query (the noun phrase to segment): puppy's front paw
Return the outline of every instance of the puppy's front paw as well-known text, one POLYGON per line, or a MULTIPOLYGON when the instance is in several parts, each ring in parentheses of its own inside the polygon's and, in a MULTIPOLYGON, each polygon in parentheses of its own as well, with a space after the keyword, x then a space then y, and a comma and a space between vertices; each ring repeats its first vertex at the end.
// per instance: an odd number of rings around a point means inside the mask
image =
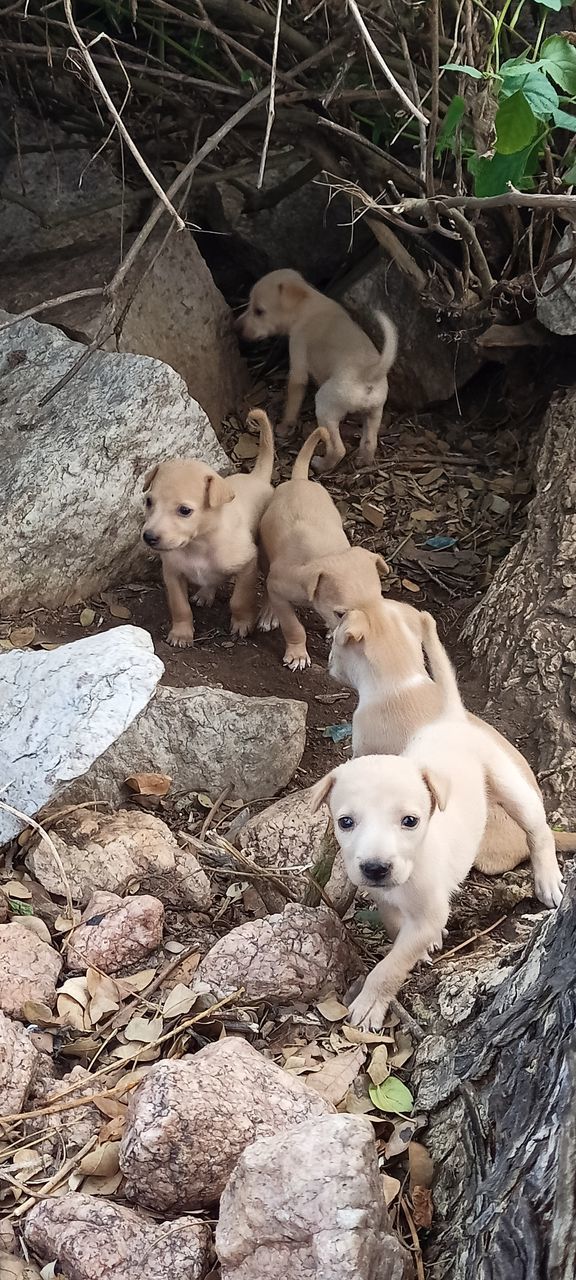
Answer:
POLYGON ((535 896, 547 907, 551 909, 559 907, 561 903, 565 888, 565 883, 560 869, 557 865, 554 869, 546 873, 535 873, 535 896))
POLYGON ((212 607, 215 599, 215 590, 211 588, 202 588, 197 591, 193 598, 196 605, 212 607))
POLYGON ((296 646, 291 646, 286 649, 283 660, 283 664, 293 671, 303 670, 311 666, 311 660, 305 646, 301 648, 296 646))
POLYGON ((295 432, 297 423, 289 419, 282 419, 278 425, 276 431, 278 438, 285 440, 287 440, 292 437, 295 432))
POLYGON ((263 607, 258 620, 258 627, 261 631, 268 632, 273 630, 279 627, 279 621, 269 604, 263 607))
POLYGON ((375 448, 361 444, 356 452, 354 460, 357 466, 361 467, 368 466, 373 466, 375 461, 375 448))
POLYGON ((241 638, 245 638, 254 628, 256 621, 255 617, 232 617, 231 622, 231 633, 241 638))
POLYGON ((174 625, 171 629, 167 638, 170 645, 181 648, 190 647, 194 645, 194 628, 192 623, 180 623, 174 625))
POLYGON ((352 1002, 349 1008, 349 1017, 351 1024, 367 1031, 375 1032, 382 1030, 389 1006, 389 1000, 384 994, 370 988, 369 982, 365 982, 361 992, 352 1002))

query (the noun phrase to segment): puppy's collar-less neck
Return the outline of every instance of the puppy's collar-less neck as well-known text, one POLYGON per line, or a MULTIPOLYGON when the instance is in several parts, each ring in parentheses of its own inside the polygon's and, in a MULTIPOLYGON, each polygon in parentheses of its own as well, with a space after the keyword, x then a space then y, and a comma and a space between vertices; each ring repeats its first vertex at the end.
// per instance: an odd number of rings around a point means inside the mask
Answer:
POLYGON ((419 686, 432 683, 429 676, 423 673, 415 673, 411 676, 398 680, 391 678, 388 682, 380 676, 376 679, 372 678, 368 683, 359 682, 358 689, 359 705, 378 702, 384 697, 397 696, 419 686))

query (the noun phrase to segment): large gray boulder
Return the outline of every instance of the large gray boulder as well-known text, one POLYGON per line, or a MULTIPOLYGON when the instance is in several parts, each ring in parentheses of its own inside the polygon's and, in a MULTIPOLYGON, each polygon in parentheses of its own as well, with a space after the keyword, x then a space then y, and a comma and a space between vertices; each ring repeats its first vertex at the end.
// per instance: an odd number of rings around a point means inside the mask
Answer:
POLYGON ((0 563, 0 597, 5 611, 70 603, 127 578, 143 561, 144 553, 139 539, 142 477, 152 464, 174 455, 196 456, 220 470, 230 466, 204 413, 189 396, 181 378, 166 365, 146 357, 95 351, 86 359, 86 348, 68 339, 57 329, 30 319, 10 323, 11 317, 0 311, 0 507, 4 550, 0 563))
MULTIPOLYGON (((132 626, 122 626, 105 633, 81 639, 52 651, 17 650, 0 656, 0 773, 4 786, 1 799, 31 817, 73 779, 84 773, 126 728, 147 703, 164 671, 162 662, 155 656, 149 633, 132 626)), ((0 808, 0 845, 21 830, 23 823, 0 808)))

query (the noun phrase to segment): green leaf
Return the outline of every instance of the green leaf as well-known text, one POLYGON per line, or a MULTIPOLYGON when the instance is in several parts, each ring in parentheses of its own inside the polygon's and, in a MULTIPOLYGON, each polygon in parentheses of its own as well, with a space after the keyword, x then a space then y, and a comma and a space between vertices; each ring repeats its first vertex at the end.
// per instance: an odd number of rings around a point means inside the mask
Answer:
POLYGON ((515 154, 527 145, 536 136, 538 125, 533 112, 522 91, 519 90, 503 101, 496 114, 495 123, 497 142, 496 150, 501 155, 509 156, 515 154))
POLYGON ((452 63, 442 65, 441 70, 454 72, 467 75, 474 79, 479 80, 483 78, 483 73, 474 67, 465 64, 461 65, 452 63))
POLYGON ((576 184, 576 159, 568 170, 566 170, 562 176, 562 182, 568 186, 576 184))
POLYGON ((558 85, 566 92, 572 96, 576 96, 576 48, 560 35, 549 37, 542 46, 540 64, 554 81, 558 85))
POLYGON ((522 92, 537 119, 544 121, 548 121, 552 113, 559 105, 559 98, 556 90, 545 75, 537 69, 526 64, 522 65, 518 64, 501 68, 502 83, 500 94, 503 99, 510 97, 518 90, 522 92))
POLYGON ((560 11, 562 4, 562 0, 537 0, 537 3, 544 7, 556 11, 560 11))
POLYGON ((473 156, 468 159, 468 167, 475 179, 475 195, 482 197, 504 194, 509 190, 509 184, 519 187, 525 177, 530 170, 529 166, 537 147, 532 145, 512 155, 495 154, 492 158, 473 156))
POLYGON ((413 1111, 414 1100, 410 1091, 403 1082, 393 1076, 389 1076, 383 1083, 377 1086, 373 1084, 369 1085, 369 1095, 373 1105, 381 1111, 396 1114, 409 1114, 413 1111))
POLYGON ((565 111, 557 107, 552 113, 555 126, 565 129, 569 129, 573 134, 576 133, 576 115, 572 115, 565 111))
POLYGON ((28 916, 34 915, 34 908, 30 903, 19 900, 20 899, 9 898, 8 900, 11 913, 15 915, 28 916))
POLYGON ((457 131, 463 117, 465 109, 464 99, 459 95, 455 95, 450 102, 442 122, 435 146, 435 155, 438 160, 446 150, 453 150, 457 131))

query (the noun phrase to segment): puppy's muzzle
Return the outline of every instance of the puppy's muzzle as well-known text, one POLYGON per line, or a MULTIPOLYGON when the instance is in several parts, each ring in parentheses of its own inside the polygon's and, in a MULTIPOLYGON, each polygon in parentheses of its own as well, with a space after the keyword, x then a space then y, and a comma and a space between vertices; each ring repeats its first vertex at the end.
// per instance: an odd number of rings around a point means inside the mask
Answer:
POLYGON ((383 886, 388 882, 391 870, 391 865, 375 859, 360 863, 360 870, 366 883, 375 886, 383 886))
POLYGON ((151 548, 157 548, 160 543, 160 537, 151 530, 145 530, 142 535, 144 542, 151 548))

